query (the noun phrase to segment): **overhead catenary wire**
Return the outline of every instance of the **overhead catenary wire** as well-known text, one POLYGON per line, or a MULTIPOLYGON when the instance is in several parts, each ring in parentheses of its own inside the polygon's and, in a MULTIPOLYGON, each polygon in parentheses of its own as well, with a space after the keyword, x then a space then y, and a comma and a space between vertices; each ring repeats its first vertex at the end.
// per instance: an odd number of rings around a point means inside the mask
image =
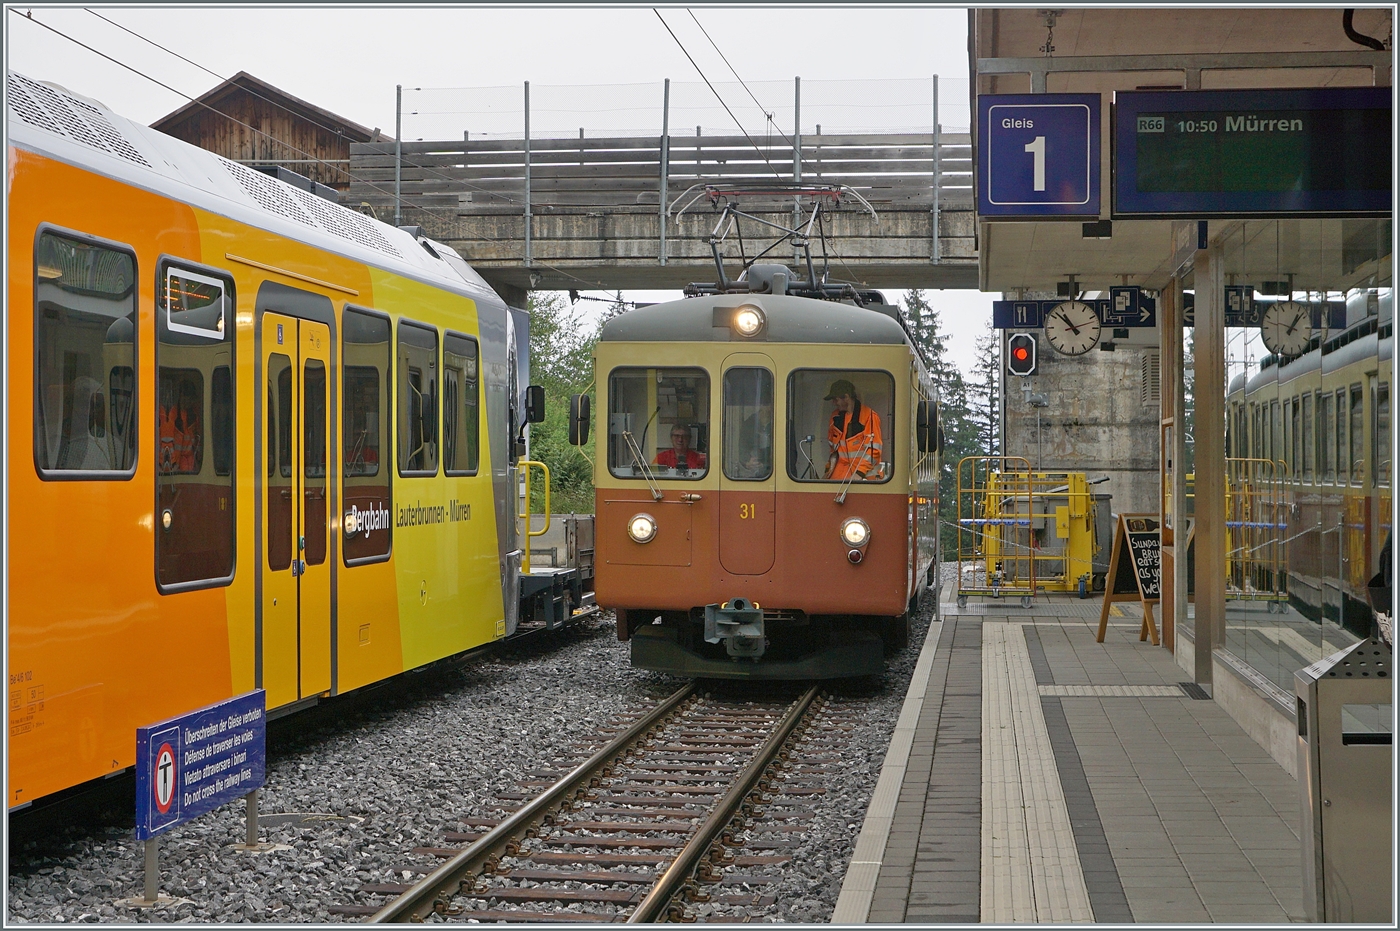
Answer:
POLYGON ((748 133, 741 122, 715 88, 713 84, 691 55, 689 51, 666 22, 657 9, 653 8, 653 12, 662 23, 664 27, 701 77, 763 162, 772 170, 776 178, 781 179, 781 175, 772 164, 759 146, 748 133))
MULTIPOLYGON (((152 83, 210 111, 224 117, 258 135, 265 137, 286 147, 289 151, 306 156, 310 161, 328 164, 324 159, 320 159, 212 107, 125 62, 105 53, 58 29, 33 17, 32 10, 26 15, 11 7, 10 11, 35 24, 152 83)), ((591 290, 607 290, 607 284, 597 279, 589 280, 554 265, 536 260, 536 265, 558 274, 565 279, 587 286, 591 290)), ((490 242, 499 245, 514 257, 524 259, 523 252, 515 249, 505 240, 497 238, 486 238, 490 242)), ((427 214, 454 221, 457 217, 441 210, 424 206, 418 208, 427 214)), ((387 196, 392 196, 392 192, 372 182, 351 176, 351 180, 356 180, 387 196)), ((431 169, 415 165, 427 171, 431 169)))
POLYGON ((721 58, 743 88, 767 119, 770 124, 776 128, 781 138, 787 143, 791 143, 790 137, 777 127, 773 112, 769 111, 758 99, 698 19, 692 10, 687 9, 687 12, 721 58))

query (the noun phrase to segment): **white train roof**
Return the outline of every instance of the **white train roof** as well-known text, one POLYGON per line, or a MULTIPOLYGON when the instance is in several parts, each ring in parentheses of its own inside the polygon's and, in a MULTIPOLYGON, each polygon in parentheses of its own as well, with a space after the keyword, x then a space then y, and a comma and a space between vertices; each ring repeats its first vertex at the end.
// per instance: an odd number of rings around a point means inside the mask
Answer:
MULTIPOLYGON (((463 261, 451 262, 424 249, 413 235, 203 149, 124 118, 99 103, 50 84, 7 71, 6 102, 8 144, 69 163, 200 208, 380 268, 500 305, 500 299, 486 282, 463 261)), ((449 247, 428 240, 436 250, 458 256, 449 247)))

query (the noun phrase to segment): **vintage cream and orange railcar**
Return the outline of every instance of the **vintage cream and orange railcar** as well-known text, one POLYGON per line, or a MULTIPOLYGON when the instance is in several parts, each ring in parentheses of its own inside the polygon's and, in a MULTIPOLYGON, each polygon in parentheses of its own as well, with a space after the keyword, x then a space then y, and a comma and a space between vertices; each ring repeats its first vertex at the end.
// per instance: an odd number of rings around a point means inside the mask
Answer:
POLYGON ((137 727, 261 687, 271 711, 341 693, 506 636, 517 624, 519 560, 515 470, 522 419, 513 311, 451 250, 124 119, 94 102, 12 73, 8 78, 7 502, 8 808, 12 809, 133 765, 137 727))
MULTIPOLYGON (((594 356, 597 384, 596 503, 596 591, 599 605, 616 608, 618 637, 630 641, 633 665, 674 674, 722 678, 827 678, 880 673, 885 651, 907 643, 910 612, 935 571, 937 531, 937 390, 892 307, 849 302, 793 295, 778 293, 718 294, 653 305, 619 315, 605 324, 594 356), (879 421, 878 434, 846 429, 837 444, 828 441, 838 395, 850 397, 844 423, 879 421)), ((754 265, 747 274, 755 281, 792 279, 788 270, 754 265)))

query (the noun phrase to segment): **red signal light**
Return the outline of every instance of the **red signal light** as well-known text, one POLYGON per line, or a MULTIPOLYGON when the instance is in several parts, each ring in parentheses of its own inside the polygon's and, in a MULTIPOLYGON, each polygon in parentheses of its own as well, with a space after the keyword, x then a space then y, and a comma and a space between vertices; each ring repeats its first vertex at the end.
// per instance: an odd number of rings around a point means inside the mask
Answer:
POLYGON ((1023 377, 1035 374, 1037 367, 1036 353, 1037 347, 1034 335, 1024 332, 1009 334, 1007 350, 1007 365, 1010 374, 1023 377))

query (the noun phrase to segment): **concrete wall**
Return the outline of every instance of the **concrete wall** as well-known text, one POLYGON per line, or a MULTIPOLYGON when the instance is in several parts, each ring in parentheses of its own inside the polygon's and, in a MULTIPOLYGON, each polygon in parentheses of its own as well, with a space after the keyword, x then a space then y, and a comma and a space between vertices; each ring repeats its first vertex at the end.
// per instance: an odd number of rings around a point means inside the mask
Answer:
POLYGON ((1038 343, 1038 372, 1030 378, 1005 375, 1003 431, 1005 454, 1023 456, 1039 471, 1086 471, 1091 479, 1107 474, 1111 480, 1094 491, 1112 493, 1114 512, 1157 512, 1160 506, 1159 479, 1159 403, 1142 402, 1142 366, 1144 353, 1151 350, 1120 347, 1111 352, 1094 349, 1078 357, 1064 357, 1049 347, 1041 330, 1035 330, 1038 343), (1037 437, 1037 411, 1025 400, 1024 384, 1048 397, 1049 405, 1039 411, 1041 437, 1037 437))

